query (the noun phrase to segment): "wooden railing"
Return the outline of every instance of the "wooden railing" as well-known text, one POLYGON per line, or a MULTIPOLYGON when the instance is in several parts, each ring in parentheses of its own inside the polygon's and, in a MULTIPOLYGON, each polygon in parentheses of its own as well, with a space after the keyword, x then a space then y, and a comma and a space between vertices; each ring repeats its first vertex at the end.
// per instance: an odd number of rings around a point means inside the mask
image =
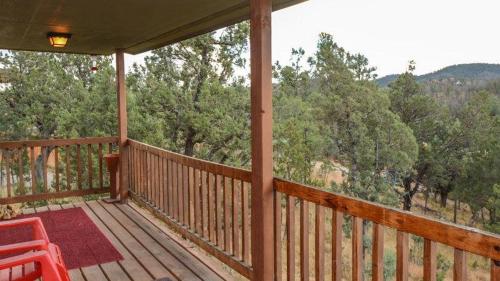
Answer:
POLYGON ((102 138, 60 139, 0 142, 0 204, 5 204, 34 201, 102 193, 109 192, 109 178, 103 159, 103 155, 112 152, 116 147, 117 137, 104 137, 102 138))
MULTIPOLYGON (((387 241, 388 232, 395 231, 396 269, 396 281, 408 281, 410 262, 410 236, 423 238, 422 263, 422 276, 425 281, 436 280, 438 251, 444 246, 452 248, 454 281, 467 280, 467 256, 475 254, 491 261, 490 280, 500 281, 500 236, 465 227, 455 225, 308 186, 274 178, 274 237, 275 263, 275 280, 341 280, 347 268, 350 279, 357 281, 366 280, 366 266, 369 259, 371 280, 384 280, 384 248, 392 244, 387 241), (365 253, 366 246, 363 242, 369 235, 371 242, 369 254, 365 253), (350 252, 347 259, 342 250, 350 252), (350 246, 342 245, 349 240, 350 246)), ((251 207, 251 171, 222 165, 174 153, 132 140, 128 140, 129 158, 129 191, 132 198, 152 211, 173 229, 245 277, 250 278, 252 274, 250 229, 251 207)), ((109 179, 103 159, 104 155, 116 149, 117 137, 63 140, 51 140, 0 142, 0 204, 32 201, 109 192, 109 179)))
POLYGON ((249 171, 235 168, 193 158, 171 152, 138 142, 133 140, 129 140, 129 173, 130 193, 132 198, 147 207, 163 220, 172 228, 247 278, 251 276, 250 237, 250 187, 251 175, 249 171))
POLYGON ((380 281, 384 279, 384 230, 388 228, 396 230, 396 281, 408 280, 409 268, 409 234, 424 238, 423 257, 423 277, 425 281, 436 280, 437 262, 437 245, 442 244, 453 248, 454 263, 453 268, 453 281, 467 280, 467 253, 478 255, 491 260, 490 280, 500 280, 500 255, 500 236, 443 222, 365 201, 336 194, 300 184, 275 178, 275 268, 276 280, 320 280, 326 280, 326 270, 330 280, 341 280, 342 268, 347 263, 342 253, 345 221, 350 220, 351 264, 351 279, 358 281, 363 280, 365 262, 363 258, 363 237, 371 232, 371 272, 372 280, 380 281), (325 265, 326 260, 329 264, 328 269, 325 265), (328 248, 328 259, 325 257, 328 248), (315 243, 310 243, 311 237, 315 243))

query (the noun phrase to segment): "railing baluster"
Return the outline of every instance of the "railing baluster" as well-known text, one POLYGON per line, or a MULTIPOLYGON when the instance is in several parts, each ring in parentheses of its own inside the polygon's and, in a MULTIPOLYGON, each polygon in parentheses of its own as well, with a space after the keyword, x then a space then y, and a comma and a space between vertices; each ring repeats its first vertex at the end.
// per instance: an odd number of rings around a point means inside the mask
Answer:
POLYGON ((287 281, 291 281, 295 280, 295 198, 291 196, 287 196, 286 213, 287 238, 287 281))
POLYGON ((363 220, 358 217, 352 217, 352 281, 361 281, 363 278, 363 255, 362 251, 363 229, 363 220))
POLYGON ((194 194, 194 199, 193 203, 194 207, 194 221, 195 233, 196 233, 201 236, 202 235, 201 226, 201 215, 200 217, 201 209, 200 190, 199 185, 200 181, 199 177, 200 177, 198 169, 194 168, 193 171, 194 194))
POLYGON ((152 194, 151 201, 154 207, 158 207, 158 191, 157 176, 158 172, 157 168, 157 157, 156 153, 151 153, 151 178, 152 184, 151 188, 152 194))
MULTIPOLYGON (((103 150, 102 143, 99 143, 98 146, 98 157, 99 181, 99 187, 101 190, 104 186, 103 179, 103 150)), ((134 191, 137 192, 136 188, 134 191)), ((136 164, 134 160, 134 165, 136 164)), ((136 170, 136 167, 133 168, 135 168, 134 171, 136 170)))
POLYGON ((324 245, 325 233, 324 235, 325 230, 324 211, 323 207, 319 205, 315 205, 315 264, 315 281, 324 281, 324 274, 325 276, 324 267, 324 253, 325 249, 324 245))
POLYGON ((212 217, 213 217, 214 208, 212 190, 211 177, 212 177, 210 173, 207 173, 207 178, 206 176, 207 183, 207 187, 208 217, 208 230, 209 240, 215 243, 214 240, 213 221, 212 217))
POLYGON ((230 221, 231 217, 230 206, 230 195, 226 177, 222 176, 223 201, 223 210, 224 226, 223 224, 224 230, 224 247, 225 251, 229 253, 231 252, 230 241, 230 221))
POLYGON ((19 148, 18 151, 19 154, 18 159, 19 178, 19 193, 24 195, 26 192, 25 188, 24 175, 24 165, 23 160, 24 148, 19 148))
POLYGON ((343 215, 341 212, 332 209, 332 281, 341 281, 342 279, 342 236, 343 215))
POLYGON ((47 193, 48 191, 48 162, 48 156, 47 147, 41 147, 42 163, 43 170, 43 174, 44 192, 47 193))
POLYGON ((92 145, 90 144, 88 144, 87 149, 87 160, 88 168, 87 166, 88 172, 87 171, 88 179, 88 187, 89 189, 93 189, 93 169, 92 152, 93 154, 92 145))
POLYGON ((148 170, 148 199, 149 203, 153 205, 154 207, 154 196, 155 192, 154 183, 154 168, 153 166, 154 162, 153 158, 154 156, 149 150, 147 154, 148 156, 148 160, 147 164, 148 170))
POLYGON ((7 155, 4 160, 5 162, 4 161, 6 168, 6 172, 7 190, 7 197, 11 198, 13 194, 12 189, 11 169, 10 164, 11 160, 11 156, 10 153, 7 153, 7 155))
POLYGON ((209 239, 208 224, 209 226, 208 211, 208 197, 209 199, 208 192, 208 173, 205 171, 200 171, 201 177, 201 192, 202 204, 201 213, 202 231, 202 235, 205 239, 209 239))
POLYGON ((491 260, 490 277, 490 281, 500 281, 500 263, 499 261, 491 260))
POLYGON ((142 159, 143 152, 139 147, 137 148, 136 149, 136 154, 135 158, 136 164, 136 174, 137 180, 136 178, 137 184, 136 191, 139 197, 142 197, 142 184, 143 180, 142 175, 142 163, 141 159, 142 159))
POLYGON ((150 194, 149 196, 150 190, 150 186, 149 182, 150 180, 149 157, 149 153, 146 149, 144 152, 143 167, 143 177, 144 175, 143 181, 144 179, 143 189, 144 197, 147 202, 149 202, 150 194))
POLYGON ((436 243, 430 240, 426 239, 424 241, 424 257, 423 259, 424 281, 436 281, 437 266, 436 253, 436 243))
POLYGON ((188 172, 188 168, 185 164, 182 167, 182 177, 183 201, 183 206, 184 210, 183 211, 184 215, 183 224, 187 226, 189 225, 189 189, 188 172))
MULTIPOLYGON (((137 162, 136 163, 137 157, 137 151, 135 147, 129 147, 130 155, 130 159, 132 159, 128 162, 131 164, 131 168, 129 170, 132 176, 132 180, 130 181, 132 186, 131 188, 134 193, 138 195, 137 175, 138 171, 137 162)), ((98 159, 99 171, 99 185, 102 189, 101 185, 102 179, 101 180, 102 172, 102 166, 101 162, 102 152, 101 148, 98 148, 98 155, 99 161, 98 159)))
POLYGON ((77 185, 79 190, 82 190, 82 184, 81 179, 82 181, 81 161, 81 148, 79 143, 77 146, 77 160, 76 158, 77 164, 77 185))
POLYGON ((194 217, 194 168, 187 166, 188 172, 188 224, 190 229, 194 231, 196 227, 195 228, 194 217))
POLYGON ((154 157, 154 168, 155 192, 155 207, 159 208, 161 207, 160 202, 160 179, 159 181, 160 174, 159 155, 155 154, 154 157))
POLYGON ((372 254, 372 281, 384 281, 383 275, 384 267, 384 226, 373 222, 373 231, 372 254))
POLYGON ((408 233, 403 232, 398 230, 397 235, 397 255, 396 278, 397 281, 408 281, 408 266, 409 248, 408 233))
POLYGON ((164 163, 162 155, 160 154, 158 157, 159 175, 158 174, 159 186, 159 196, 160 194, 159 203, 159 209, 163 212, 165 212, 164 204, 165 204, 164 200, 165 196, 164 179, 164 163))
POLYGON ((242 242, 243 262, 250 264, 250 236, 249 213, 249 190, 246 182, 242 181, 241 185, 242 207, 242 238, 243 238, 242 242))
POLYGON ((214 192, 215 198, 215 240, 217 245, 220 246, 222 245, 221 228, 221 221, 220 219, 221 215, 220 211, 221 205, 221 184, 220 177, 219 175, 215 175, 214 179, 215 189, 215 194, 214 192))
POLYGON ((69 192, 72 188, 71 187, 71 169, 70 154, 71 152, 70 147, 71 146, 67 145, 65 147, 66 173, 66 178, 67 186, 66 188, 69 192))
POLYGON ((173 161, 172 159, 172 188, 173 192, 174 214, 174 219, 178 221, 179 221, 179 189, 177 185, 177 164, 174 159, 173 161))
POLYGON ((30 147, 30 155, 31 173, 31 182, 32 194, 36 194, 37 192, 37 182, 36 173, 35 160, 36 162, 35 155, 35 147, 30 147))
POLYGON ((178 219, 179 223, 184 224, 184 198, 183 179, 183 175, 182 177, 183 171, 183 165, 177 162, 176 165, 176 172, 177 186, 176 184, 177 189, 177 193, 178 211, 178 219))
POLYGON ((60 190, 60 186, 59 169, 59 148, 56 146, 54 149, 54 159, 55 163, 54 167, 55 179, 55 184, 56 192, 59 192, 60 190))
POLYGON ((159 209, 159 189, 158 182, 159 184, 158 178, 159 174, 158 157, 157 153, 153 152, 150 151, 150 158, 151 180, 151 195, 150 202, 155 209, 159 209))
POLYGON ((168 200, 169 204, 168 208, 169 212, 168 212, 170 217, 174 218, 174 200, 175 196, 173 186, 173 167, 171 159, 168 159, 167 165, 168 165, 167 169, 168 173, 167 178, 168 184, 168 190, 169 196, 168 200))
MULTIPOLYGON (((274 198, 274 251, 275 257, 274 261, 275 279, 278 281, 282 281, 282 258, 281 229, 282 220, 281 217, 282 213, 281 210, 282 206, 281 205, 281 193, 275 191, 274 198)), ((233 191, 234 193, 234 188, 233 191)))
POLYGON ((462 250, 455 248, 454 251, 454 261, 453 280, 456 281, 463 281, 467 280, 467 269, 466 252, 462 250))
POLYGON ((232 191, 232 210, 233 214, 232 219, 233 219, 232 224, 232 232, 233 230, 232 236, 233 254, 238 260, 241 256, 240 255, 240 242, 239 235, 240 231, 239 218, 239 189, 234 178, 231 179, 232 191))
POLYGON ((309 206, 308 202, 304 200, 300 200, 300 263, 301 281, 305 281, 309 280, 309 206))
POLYGON ((163 195, 164 197, 163 201, 164 205, 163 207, 164 211, 168 216, 169 212, 169 196, 170 196, 168 192, 169 192, 168 185, 168 160, 166 157, 166 155, 163 155, 162 159, 162 163, 163 171, 162 178, 164 193, 163 195))
POLYGON ((148 202, 151 203, 153 198, 154 191, 153 184, 153 178, 152 155, 149 150, 148 152, 147 150, 147 160, 146 164, 147 170, 147 191, 148 189, 147 198, 148 202))

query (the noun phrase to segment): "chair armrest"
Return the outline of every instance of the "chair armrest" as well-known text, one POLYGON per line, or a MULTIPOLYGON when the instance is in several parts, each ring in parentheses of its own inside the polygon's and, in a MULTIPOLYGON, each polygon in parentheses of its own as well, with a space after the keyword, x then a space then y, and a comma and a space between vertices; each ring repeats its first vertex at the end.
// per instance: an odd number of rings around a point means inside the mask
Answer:
POLYGON ((0 253, 1 255, 18 253, 18 252, 22 252, 34 250, 47 250, 48 248, 48 242, 44 240, 33 240, 35 241, 30 241, 17 243, 13 244, 5 245, 0 246, 0 253))

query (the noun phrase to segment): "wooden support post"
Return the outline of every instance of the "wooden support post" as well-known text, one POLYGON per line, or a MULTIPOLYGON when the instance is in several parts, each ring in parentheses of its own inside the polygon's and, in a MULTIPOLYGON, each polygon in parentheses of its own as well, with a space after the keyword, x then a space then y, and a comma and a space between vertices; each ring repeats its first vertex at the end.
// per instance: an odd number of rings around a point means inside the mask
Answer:
POLYGON ((250 32, 251 54, 251 116, 252 178, 251 199, 252 205, 251 224, 251 248, 253 273, 252 280, 265 281, 274 281, 273 271, 274 261, 274 247, 270 246, 274 244, 273 229, 273 161, 272 156, 273 152, 272 143, 272 69, 271 46, 271 22, 272 0, 250 0, 250 22, 251 28, 250 32))
POLYGON ((124 54, 123 50, 116 50, 116 72, 118 113, 118 141, 120 157, 119 187, 120 199, 123 204, 127 201, 128 193, 128 155, 127 138, 128 140, 127 131, 127 114, 126 91, 125 77, 124 54))

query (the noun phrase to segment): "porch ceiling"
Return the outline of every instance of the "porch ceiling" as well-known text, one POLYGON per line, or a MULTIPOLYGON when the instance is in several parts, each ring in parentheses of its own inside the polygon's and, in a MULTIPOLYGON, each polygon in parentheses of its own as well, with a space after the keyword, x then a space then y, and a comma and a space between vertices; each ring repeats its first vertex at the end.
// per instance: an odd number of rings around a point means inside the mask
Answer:
MULTIPOLYGON (((123 49, 128 53, 135 54, 163 46, 229 25, 249 18, 249 0, 85 0, 0 0, 0 49, 42 51, 93 54, 112 54, 117 49, 123 49), (72 37, 66 47, 61 49, 50 47, 46 36, 48 32, 64 32, 71 33, 72 37)), ((273 0, 273 10, 284 8, 306 0, 273 0)))

